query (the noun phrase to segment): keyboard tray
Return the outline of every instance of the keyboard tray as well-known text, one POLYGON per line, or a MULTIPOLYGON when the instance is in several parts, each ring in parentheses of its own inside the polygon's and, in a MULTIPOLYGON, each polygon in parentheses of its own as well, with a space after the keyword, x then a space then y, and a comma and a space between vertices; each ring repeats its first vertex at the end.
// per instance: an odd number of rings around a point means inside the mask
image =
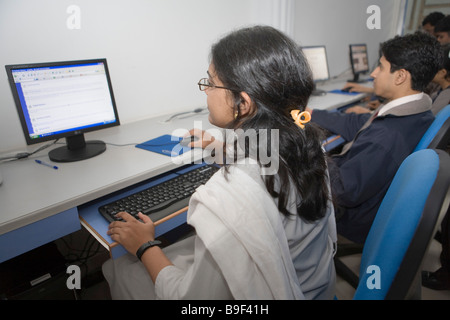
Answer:
POLYGON ((159 184, 137 192, 106 204, 99 207, 98 210, 103 217, 110 222, 121 219, 115 217, 116 214, 123 211, 127 212, 136 218, 139 211, 147 215, 155 222, 175 212, 188 206, 190 198, 195 191, 197 187, 207 182, 209 179, 219 168, 215 166, 205 165, 183 173, 176 176, 159 184))

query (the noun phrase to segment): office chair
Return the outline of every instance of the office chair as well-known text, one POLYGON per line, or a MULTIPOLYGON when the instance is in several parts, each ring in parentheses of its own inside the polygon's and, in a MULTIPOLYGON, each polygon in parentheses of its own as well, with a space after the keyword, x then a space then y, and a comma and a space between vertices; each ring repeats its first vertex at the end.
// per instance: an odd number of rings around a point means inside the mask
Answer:
POLYGON ((360 300, 401 299, 420 298, 420 269, 424 256, 438 226, 450 203, 450 156, 442 150, 424 149, 414 153, 404 160, 397 172, 380 206, 363 248, 360 266, 360 276, 357 284, 354 300, 360 300))
POLYGON ((416 147, 414 151, 428 148, 432 149, 436 149, 447 150, 448 144, 450 137, 450 105, 448 105, 440 111, 435 117, 435 119, 423 136, 416 147))

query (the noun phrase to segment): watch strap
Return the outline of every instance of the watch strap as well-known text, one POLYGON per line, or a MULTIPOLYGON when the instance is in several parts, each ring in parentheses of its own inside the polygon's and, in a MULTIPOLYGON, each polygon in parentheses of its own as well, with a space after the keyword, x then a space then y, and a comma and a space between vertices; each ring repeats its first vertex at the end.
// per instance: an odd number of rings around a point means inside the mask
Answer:
POLYGON ((142 256, 146 250, 152 247, 157 246, 161 244, 161 241, 157 240, 152 240, 154 241, 149 241, 140 246, 136 253, 137 258, 140 260, 141 260, 142 256))

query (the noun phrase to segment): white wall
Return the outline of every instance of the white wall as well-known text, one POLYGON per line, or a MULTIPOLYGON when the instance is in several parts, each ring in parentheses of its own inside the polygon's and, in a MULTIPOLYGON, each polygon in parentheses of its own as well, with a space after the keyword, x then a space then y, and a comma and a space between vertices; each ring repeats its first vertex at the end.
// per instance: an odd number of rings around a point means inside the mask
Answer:
POLYGON ((366 43, 369 51, 369 65, 374 66, 378 60, 379 44, 395 35, 402 11, 403 1, 398 0, 295 0, 295 20, 294 39, 302 46, 315 45, 326 45, 330 72, 331 76, 335 76, 350 68, 349 49, 348 45, 354 43, 366 43), (372 15, 367 13, 367 8, 372 5, 377 5, 380 9, 381 29, 368 30, 367 21, 372 15))
MULTIPOLYGON (((372 44, 387 39, 396 20, 392 9, 399 0, 143 0, 0 0, 0 152, 27 146, 25 142, 5 71, 3 66, 9 64, 100 58, 107 57, 120 118, 123 124, 143 118, 193 109, 205 105, 205 97, 195 85, 205 74, 208 67, 208 55, 211 44, 232 29, 257 23, 273 25, 293 36, 298 42, 305 45, 326 44, 330 55, 330 71, 334 75, 349 67, 347 49, 348 43, 365 41, 375 50, 372 44), (383 27, 381 31, 370 31, 365 27, 366 9, 369 4, 378 4, 382 9, 383 27), (81 30, 69 30, 65 24, 70 15, 66 11, 71 4, 81 8, 81 30)), ((373 61, 373 53, 369 58, 373 61)))

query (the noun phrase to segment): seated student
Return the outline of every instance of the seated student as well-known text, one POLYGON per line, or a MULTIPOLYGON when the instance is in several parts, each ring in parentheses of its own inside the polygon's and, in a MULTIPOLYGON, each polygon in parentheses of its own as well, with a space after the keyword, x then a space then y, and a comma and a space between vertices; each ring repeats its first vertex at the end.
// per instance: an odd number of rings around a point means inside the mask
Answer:
MULTIPOLYGON (((440 33, 438 35, 435 31, 435 26, 446 16, 440 12, 432 12, 424 18, 422 22, 422 26, 423 30, 429 34, 437 37, 439 42, 443 45, 450 43, 450 33, 449 22, 450 22, 448 17, 440 23, 439 23, 437 31, 440 33)), ((345 112, 350 113, 368 113, 373 111, 380 105, 380 101, 376 99, 372 100, 364 106, 359 105, 351 107, 346 109, 345 112)), ((355 83, 349 82, 342 88, 345 89, 349 88, 349 92, 354 92, 373 93, 373 88, 363 85, 355 83)), ((424 91, 424 92, 431 95, 436 95, 439 90, 439 86, 435 84, 437 83, 431 82, 424 91)))
MULTIPOLYGON (((443 64, 438 71, 432 81, 432 84, 437 86, 437 90, 430 94, 432 101, 432 106, 431 110, 433 113, 435 115, 450 103, 450 44, 442 47, 443 53, 443 64)), ((372 112, 378 107, 380 103, 377 99, 368 103, 367 107, 359 106, 354 106, 346 109, 345 112, 348 113, 368 113, 372 112)))
POLYGON ((435 36, 435 25, 436 25, 438 21, 439 21, 446 16, 443 13, 439 12, 432 12, 425 17, 422 22, 422 29, 429 34, 435 36))
POLYGON ((380 204, 400 164, 413 150, 434 119, 431 109, 431 98, 422 92, 439 69, 442 53, 440 45, 435 38, 422 32, 391 39, 382 45, 382 55, 379 65, 371 75, 374 79, 374 93, 386 99, 384 103, 373 114, 349 114, 317 110, 312 110, 312 121, 324 128, 341 136, 348 141, 340 154, 332 157, 329 162, 330 177, 333 195, 335 199, 338 233, 355 242, 364 243, 380 204))
POLYGON ((440 69, 436 74, 432 81, 439 86, 439 90, 435 93, 431 95, 433 102, 431 111, 435 115, 450 103, 450 44, 443 46, 443 64, 440 69))
MULTIPOLYGON (((195 235, 162 249, 156 246, 145 251, 139 261, 135 254, 143 244, 154 239, 154 224, 149 218, 140 214, 141 222, 124 213, 118 214, 126 221, 111 223, 108 233, 128 250, 130 254, 106 262, 102 269, 109 284, 113 298, 138 299, 157 298, 170 299, 330 299, 334 297, 335 274, 333 261, 334 245, 336 238, 335 220, 329 185, 326 161, 317 129, 312 123, 298 122, 296 108, 303 112, 313 88, 313 81, 307 61, 295 43, 272 27, 253 27, 239 30, 229 34, 212 47, 208 78, 199 81, 199 89, 206 92, 210 123, 233 131, 238 136, 249 129, 261 133, 269 129, 278 131, 279 139, 271 140, 270 151, 280 156, 273 159, 280 164, 277 170, 271 174, 264 171, 257 158, 248 159, 247 152, 232 163, 226 164, 204 185, 198 188, 191 199, 186 222, 195 228, 195 235)), ((267 141, 260 136, 256 148, 267 148, 267 141)), ((196 142, 206 146, 209 142, 203 138, 196 142)), ((237 147, 238 140, 231 145, 237 147)))
POLYGON ((436 23, 434 31, 438 41, 443 45, 450 44, 450 15, 447 15, 436 23))

